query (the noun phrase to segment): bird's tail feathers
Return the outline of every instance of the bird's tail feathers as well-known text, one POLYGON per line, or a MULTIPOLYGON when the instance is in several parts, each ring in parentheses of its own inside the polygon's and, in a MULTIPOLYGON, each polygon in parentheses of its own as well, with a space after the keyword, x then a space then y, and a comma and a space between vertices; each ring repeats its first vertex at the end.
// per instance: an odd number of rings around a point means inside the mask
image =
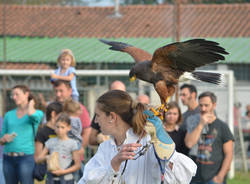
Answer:
POLYGON ((133 46, 122 42, 110 41, 102 39, 99 39, 100 41, 106 44, 112 46, 108 49, 118 51, 124 51, 122 50, 128 47, 129 47, 133 46))
POLYGON ((221 86, 225 86, 225 78, 223 74, 219 73, 211 72, 199 71, 195 71, 191 73, 190 72, 186 72, 182 75, 180 79, 181 81, 190 80, 196 80, 210 83, 215 84, 221 86))

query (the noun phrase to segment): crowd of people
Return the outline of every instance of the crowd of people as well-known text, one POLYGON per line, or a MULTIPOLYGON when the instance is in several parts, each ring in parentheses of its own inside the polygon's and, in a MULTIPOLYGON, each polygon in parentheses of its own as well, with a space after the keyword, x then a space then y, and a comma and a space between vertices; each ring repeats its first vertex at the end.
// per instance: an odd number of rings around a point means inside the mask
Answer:
POLYGON ((12 88, 11 96, 17 107, 7 112, 0 120, 0 128, 1 132, 0 145, 0 184, 34 184, 34 168, 46 168, 43 178, 47 184, 101 183, 156 184, 160 183, 199 184, 226 184, 226 179, 233 156, 233 148, 234 138, 226 123, 219 119, 216 114, 216 108, 217 98, 213 92, 203 92, 198 96, 196 86, 189 84, 185 84, 180 87, 180 98, 183 105, 187 107, 187 111, 182 113, 178 103, 173 101, 168 104, 166 113, 164 110, 163 120, 155 116, 150 109, 150 97, 144 94, 139 94, 135 100, 126 91, 126 87, 122 81, 115 81, 110 84, 108 92, 101 95, 96 101, 95 114, 91 122, 87 108, 79 102, 79 94, 76 87, 75 60, 72 51, 65 49, 60 54, 58 58, 58 69, 51 76, 55 100, 48 102, 44 111, 39 107, 37 99, 26 85, 17 85, 12 88), (88 163, 84 162, 84 153, 88 145, 99 147, 88 163), (151 133, 147 128, 150 124, 151 133))

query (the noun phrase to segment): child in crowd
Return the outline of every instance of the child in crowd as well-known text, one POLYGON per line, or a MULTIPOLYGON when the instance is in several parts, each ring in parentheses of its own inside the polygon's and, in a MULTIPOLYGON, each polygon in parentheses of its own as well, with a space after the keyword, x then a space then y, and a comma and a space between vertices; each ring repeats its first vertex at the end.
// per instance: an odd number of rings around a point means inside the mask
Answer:
POLYGON ((68 133, 71 129, 71 125, 69 116, 65 113, 61 113, 58 117, 56 121, 56 127, 55 131, 57 135, 57 137, 55 138, 51 138, 45 143, 45 147, 39 156, 37 160, 39 162, 46 160, 46 156, 49 152, 51 156, 52 152, 58 152, 59 154, 59 164, 60 168, 54 171, 48 172, 47 178, 46 180, 46 184, 73 184, 75 183, 73 173, 79 169, 80 169, 81 164, 80 159, 78 152, 79 149, 76 141, 68 137, 68 133))
MULTIPOLYGON (((68 134, 68 136, 78 142, 77 143, 77 144, 80 150, 79 152, 79 156, 81 157, 81 153, 84 153, 84 150, 82 146, 82 127, 82 123, 80 117, 82 110, 79 102, 69 99, 64 102, 63 108, 63 112, 67 113, 69 115, 71 122, 71 129, 68 134)), ((82 174, 82 172, 80 169, 79 171, 75 173, 75 180, 77 181, 81 178, 82 174)))
POLYGON ((35 141, 35 152, 34 157, 36 162, 38 156, 39 156, 43 149, 45 145, 45 143, 49 138, 53 138, 56 137, 55 129, 56 125, 56 120, 59 114, 62 112, 63 108, 62 104, 58 102, 51 102, 46 109, 46 120, 47 120, 46 124, 43 124, 38 130, 35 141))
POLYGON ((82 129, 82 123, 79 117, 82 111, 81 112, 81 107, 79 103, 80 102, 75 101, 71 99, 64 101, 63 110, 63 112, 67 113, 69 115, 71 122, 71 129, 68 134, 69 137, 77 141, 77 142, 80 148, 82 144, 82 135, 81 137, 82 129))
POLYGON ((79 94, 77 89, 76 80, 76 72, 74 66, 75 68, 76 63, 75 58, 71 50, 69 49, 63 49, 60 54, 57 60, 58 66, 58 67, 55 71, 51 76, 51 81, 53 82, 56 80, 63 80, 70 81, 70 82, 72 89, 72 98, 77 101, 79 101, 79 94))

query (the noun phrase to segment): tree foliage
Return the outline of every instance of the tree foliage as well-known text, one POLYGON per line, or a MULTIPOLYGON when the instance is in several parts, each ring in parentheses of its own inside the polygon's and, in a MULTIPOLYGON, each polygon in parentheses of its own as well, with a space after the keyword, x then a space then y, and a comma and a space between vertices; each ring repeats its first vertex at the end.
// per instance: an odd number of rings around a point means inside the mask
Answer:
MULTIPOLYGON (((202 4, 200 3, 207 4, 214 4, 231 3, 249 3, 250 1, 250 0, 180 0, 178 1, 184 4, 202 4)), ((178 0, 122 0, 124 1, 124 4, 157 4, 161 3, 168 4, 172 4, 176 2, 178 0)))
POLYGON ((124 4, 158 4, 159 1, 157 0, 124 0, 124 4))

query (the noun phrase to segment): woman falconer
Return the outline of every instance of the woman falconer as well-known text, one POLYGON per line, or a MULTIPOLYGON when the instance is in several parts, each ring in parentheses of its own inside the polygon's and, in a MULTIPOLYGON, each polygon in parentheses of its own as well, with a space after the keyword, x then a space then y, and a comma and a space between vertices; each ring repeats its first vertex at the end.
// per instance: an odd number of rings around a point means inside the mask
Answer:
POLYGON ((99 183, 106 184, 158 184, 162 183, 175 184, 188 184, 196 172, 196 166, 194 162, 184 155, 175 151, 175 147, 173 142, 164 129, 160 119, 152 114, 144 104, 134 102, 129 94, 126 92, 118 90, 113 90, 104 94, 98 98, 95 109, 96 117, 96 121, 100 126, 101 130, 104 135, 110 135, 111 139, 103 142, 98 148, 96 153, 85 166, 84 174, 78 184, 95 184, 99 183), (151 127, 154 132, 149 134, 145 127, 151 127))

